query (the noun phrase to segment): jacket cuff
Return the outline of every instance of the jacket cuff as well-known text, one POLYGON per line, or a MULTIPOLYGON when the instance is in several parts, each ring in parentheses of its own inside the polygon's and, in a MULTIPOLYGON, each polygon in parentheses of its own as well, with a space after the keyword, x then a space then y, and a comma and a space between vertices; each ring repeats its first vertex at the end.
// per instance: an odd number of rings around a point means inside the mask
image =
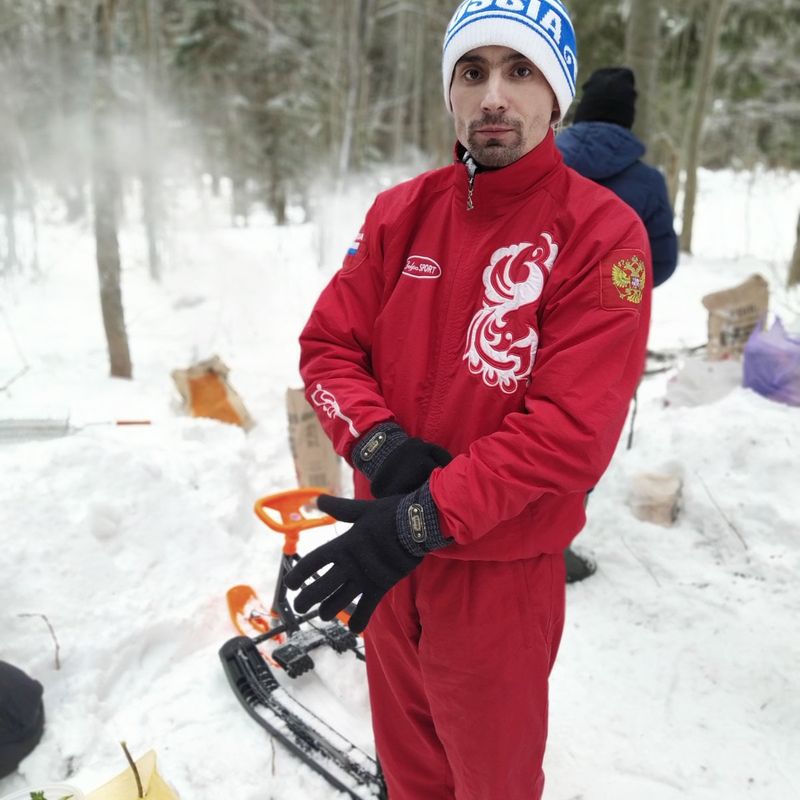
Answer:
POLYGON ((385 422, 377 425, 370 429, 365 436, 358 440, 352 449, 352 464, 371 481, 377 473, 384 462, 393 451, 409 438, 401 426, 392 422, 385 422))
POLYGON ((401 500, 396 513, 396 525, 401 545, 412 555, 421 557, 432 551, 446 547, 452 543, 453 539, 444 537, 439 524, 438 512, 430 491, 428 481, 421 488, 406 496, 401 500))

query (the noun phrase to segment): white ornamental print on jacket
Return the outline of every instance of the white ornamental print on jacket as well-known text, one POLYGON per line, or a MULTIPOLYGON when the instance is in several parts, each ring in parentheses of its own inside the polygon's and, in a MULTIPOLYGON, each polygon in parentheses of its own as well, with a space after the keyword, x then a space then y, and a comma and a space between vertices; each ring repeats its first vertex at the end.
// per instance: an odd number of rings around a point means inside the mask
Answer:
POLYGON ((559 248, 549 233, 544 232, 539 235, 539 244, 524 242, 497 249, 491 256, 490 263, 483 271, 484 297, 483 308, 475 314, 469 326, 464 357, 472 373, 481 375, 485 384, 491 387, 499 387, 505 394, 513 394, 517 389, 520 381, 528 379, 531 373, 538 345, 538 336, 535 329, 525 322, 520 309, 537 301, 541 295, 545 281, 555 262, 559 248))
POLYGON ((338 402, 333 394, 318 383, 314 391, 311 395, 312 402, 317 406, 323 409, 324 413, 330 418, 337 418, 347 423, 350 434, 356 439, 360 436, 359 432, 354 425, 351 419, 342 413, 341 409, 338 402))

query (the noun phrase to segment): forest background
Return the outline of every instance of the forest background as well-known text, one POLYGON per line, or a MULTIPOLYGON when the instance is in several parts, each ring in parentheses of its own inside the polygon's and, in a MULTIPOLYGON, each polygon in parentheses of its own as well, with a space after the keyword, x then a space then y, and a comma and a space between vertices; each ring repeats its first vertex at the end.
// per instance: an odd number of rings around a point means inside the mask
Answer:
MULTIPOLYGON (((113 376, 130 376, 116 228, 123 213, 140 215, 146 234, 150 275, 158 281, 164 268, 163 242, 169 228, 166 194, 194 182, 228 192, 232 224, 246 226, 254 208, 264 207, 278 226, 314 219, 315 191, 320 185, 342 186, 349 177, 389 163, 431 168, 448 162, 453 142, 452 125, 445 112, 439 75, 442 34, 456 3, 450 0, 0 0, 0 274, 41 270, 37 253, 37 214, 61 214, 65 222, 92 220, 96 240, 103 312, 113 376)), ((599 66, 629 64, 637 74, 639 101, 635 131, 648 147, 648 160, 663 169, 678 211, 683 251, 690 252, 698 167, 799 169, 800 160, 800 48, 800 0, 572 0, 568 3, 578 36, 579 85, 599 66)), ((788 280, 800 280, 800 259, 795 258, 788 280)))

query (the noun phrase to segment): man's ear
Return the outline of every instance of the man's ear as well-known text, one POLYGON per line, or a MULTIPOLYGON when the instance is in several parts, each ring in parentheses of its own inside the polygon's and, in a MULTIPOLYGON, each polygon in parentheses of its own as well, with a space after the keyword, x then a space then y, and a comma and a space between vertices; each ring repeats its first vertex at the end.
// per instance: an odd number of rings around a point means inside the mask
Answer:
POLYGON ((554 94, 551 89, 551 93, 553 100, 553 107, 550 120, 550 125, 552 126, 557 122, 560 115, 559 110, 558 102, 554 94))

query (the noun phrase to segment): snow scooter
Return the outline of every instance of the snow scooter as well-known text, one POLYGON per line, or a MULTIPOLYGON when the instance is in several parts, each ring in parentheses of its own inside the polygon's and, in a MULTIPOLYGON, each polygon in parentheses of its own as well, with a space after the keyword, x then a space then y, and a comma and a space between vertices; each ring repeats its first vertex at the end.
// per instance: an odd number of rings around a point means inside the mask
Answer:
POLYGON ((339 733, 296 699, 280 684, 272 669, 281 670, 290 678, 295 678, 315 668, 310 652, 325 645, 338 653, 352 652, 358 660, 366 660, 360 640, 345 626, 350 614, 344 610, 331 622, 321 622, 318 607, 301 616, 295 613, 288 599, 283 577, 300 558, 297 547, 301 530, 333 524, 334 518, 315 513, 312 501, 327 490, 315 488, 300 488, 261 498, 256 501, 254 511, 261 521, 285 537, 272 605, 266 610, 253 588, 242 584, 228 590, 227 599, 232 622, 241 635, 226 641, 219 653, 229 684, 249 715, 289 750, 336 788, 356 800, 386 800, 386 790, 377 761, 339 733))

